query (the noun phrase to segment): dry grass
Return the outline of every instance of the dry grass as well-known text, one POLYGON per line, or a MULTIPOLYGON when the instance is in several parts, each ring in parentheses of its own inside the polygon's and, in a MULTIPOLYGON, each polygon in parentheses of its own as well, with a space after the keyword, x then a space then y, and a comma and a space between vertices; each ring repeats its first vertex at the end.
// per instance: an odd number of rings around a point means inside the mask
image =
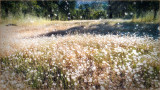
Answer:
MULTIPOLYGON (((62 30, 66 30, 70 28, 78 26, 82 26, 89 27, 91 25, 103 23, 104 23, 108 22, 107 23, 112 26, 116 24, 118 22, 130 22, 130 20, 115 19, 117 20, 81 20, 65 21, 47 21, 49 22, 44 24, 42 23, 43 24, 36 26, 38 25, 34 23, 30 24, 26 24, 26 26, 22 21, 22 24, 19 24, 17 23, 18 26, 4 26, 9 23, 3 24, 1 24, 0 27, 0 49, 1 49, 0 53, 0 57, 5 56, 7 56, 11 54, 13 50, 8 47, 12 47, 16 49, 17 49, 20 47, 19 46, 15 46, 15 42, 20 39, 25 38, 36 37, 36 36, 50 32, 58 31, 62 30), (15 47, 19 47, 18 48, 17 48, 15 47), (22 25, 23 24, 25 25, 22 25)), ((12 22, 7 21, 7 22, 12 23, 12 22)), ((17 43, 19 44, 18 41, 17 43)))
MULTIPOLYGON (((133 37, 127 36, 121 37, 117 35, 92 35, 88 34, 80 35, 79 34, 75 35, 58 36, 46 37, 24 38, 25 37, 37 35, 46 32, 45 26, 39 27, 41 28, 35 27, 27 30, 23 27, 19 28, 19 30, 13 27, 1 27, 1 38, 0 42, 1 46, 1 50, 0 66, 1 70, 0 74, 0 86, 4 89, 13 89, 20 88, 18 89, 36 88, 47 89, 51 88, 56 89, 71 89, 75 88, 80 89, 123 89, 127 88, 154 89, 160 87, 160 54, 159 47, 160 45, 159 40, 155 40, 151 38, 147 37, 142 38, 131 36, 133 37), (10 31, 11 28, 14 31, 10 31)), ((74 26, 79 25, 79 23, 68 22, 65 24, 69 27, 60 27, 66 22, 61 22, 57 21, 56 23, 61 26, 56 28, 68 28, 74 26), (72 25, 69 23, 73 23, 72 25)), ((50 26, 50 29, 55 27, 50 26)))
POLYGON ((1 22, 0 23, 1 24, 5 25, 8 24, 14 24, 22 26, 35 26, 36 24, 36 26, 49 24, 50 22, 50 20, 45 18, 33 16, 34 15, 24 15, 26 16, 22 15, 16 16, 16 17, 12 15, 10 15, 6 18, 2 18, 1 22))

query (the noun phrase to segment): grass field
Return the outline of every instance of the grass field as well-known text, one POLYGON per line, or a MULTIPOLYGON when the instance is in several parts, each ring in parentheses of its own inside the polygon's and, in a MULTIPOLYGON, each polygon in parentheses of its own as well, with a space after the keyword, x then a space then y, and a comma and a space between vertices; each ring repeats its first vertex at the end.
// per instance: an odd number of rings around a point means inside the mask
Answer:
POLYGON ((88 20, 82 21, 76 21, 53 21, 46 24, 30 25, 6 26, 2 24, 0 27, 0 71, 0 87, 3 89, 44 89, 103 89, 134 89, 156 89, 160 88, 160 44, 159 39, 154 39, 151 37, 146 36, 142 37, 138 37, 130 35, 125 35, 105 34, 97 34, 87 33, 93 31, 91 30, 102 32, 114 31, 119 29, 122 27, 117 25, 124 23, 129 23, 132 21, 124 20, 88 20), (79 29, 82 29, 76 33, 72 31, 79 29), (60 35, 64 33, 71 33, 69 34, 60 35), (56 35, 47 35, 51 33, 56 35), (82 31, 84 33, 78 33, 82 31))

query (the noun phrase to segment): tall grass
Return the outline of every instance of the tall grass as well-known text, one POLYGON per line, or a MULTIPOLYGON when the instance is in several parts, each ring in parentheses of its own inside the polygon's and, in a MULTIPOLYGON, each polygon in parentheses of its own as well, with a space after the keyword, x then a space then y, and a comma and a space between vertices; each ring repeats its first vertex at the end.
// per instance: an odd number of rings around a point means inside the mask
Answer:
POLYGON ((11 14, 7 17, 6 18, 2 18, 1 20, 1 24, 9 24, 24 25, 35 25, 46 24, 50 23, 50 20, 46 18, 34 16, 35 15, 25 14, 27 15, 21 14, 15 16, 11 14))
POLYGON ((160 11, 160 9, 157 13, 156 18, 154 18, 154 12, 152 11, 147 12, 143 14, 138 17, 137 18, 137 14, 134 14, 133 18, 132 19, 133 22, 150 22, 159 23, 160 18, 159 20, 160 17, 159 13, 160 11))

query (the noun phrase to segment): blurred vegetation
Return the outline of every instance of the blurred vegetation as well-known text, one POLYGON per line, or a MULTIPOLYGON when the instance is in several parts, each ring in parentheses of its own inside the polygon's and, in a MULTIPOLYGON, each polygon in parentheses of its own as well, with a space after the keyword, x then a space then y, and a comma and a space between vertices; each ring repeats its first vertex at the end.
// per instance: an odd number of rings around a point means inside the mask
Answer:
POLYGON ((153 11, 150 11, 146 12, 146 13, 142 15, 141 14, 138 18, 136 13, 132 19, 133 22, 152 22, 159 23, 160 21, 159 22, 160 17, 159 16, 160 11, 158 11, 157 16, 156 14, 156 18, 153 11))
POLYGON ((29 14, 33 16, 41 17, 46 18, 52 20, 84 20, 99 19, 116 18, 120 18, 129 19, 134 18, 132 19, 138 18, 142 18, 141 22, 142 21, 150 21, 155 20, 158 18, 158 14, 157 13, 159 9, 159 1, 111 1, 111 0, 99 2, 98 1, 94 1, 89 3, 77 3, 79 2, 75 0, 71 1, 60 0, 54 1, 37 1, 33 0, 35 1, 1 1, 1 15, 2 19, 8 18, 9 16, 16 17, 21 18, 19 17, 24 17, 29 14), (151 13, 151 18, 150 16, 151 13))

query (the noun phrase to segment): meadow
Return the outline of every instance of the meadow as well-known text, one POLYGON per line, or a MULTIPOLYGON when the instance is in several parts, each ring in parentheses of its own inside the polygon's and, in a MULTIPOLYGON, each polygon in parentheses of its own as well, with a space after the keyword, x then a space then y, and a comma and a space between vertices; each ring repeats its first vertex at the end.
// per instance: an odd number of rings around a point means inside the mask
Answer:
POLYGON ((0 85, 1 89, 67 89, 99 89, 103 90, 108 89, 160 89, 160 43, 160 39, 147 36, 143 36, 139 37, 135 35, 120 35, 113 31, 126 31, 126 29, 120 29, 124 24, 128 23, 132 25, 137 28, 143 26, 143 24, 135 24, 130 20, 123 20, 119 19, 113 20, 86 20, 64 21, 48 21, 41 19, 41 21, 37 21, 32 18, 29 23, 22 24, 20 20, 20 25, 17 21, 17 26, 6 26, 5 27, 6 23, 2 23, 0 27, 0 71, 0 85), (96 32, 103 32, 101 33, 95 34, 92 30, 96 32), (110 32, 110 34, 101 34, 105 32, 110 32), (77 29, 81 29, 81 31, 77 31, 77 29))

